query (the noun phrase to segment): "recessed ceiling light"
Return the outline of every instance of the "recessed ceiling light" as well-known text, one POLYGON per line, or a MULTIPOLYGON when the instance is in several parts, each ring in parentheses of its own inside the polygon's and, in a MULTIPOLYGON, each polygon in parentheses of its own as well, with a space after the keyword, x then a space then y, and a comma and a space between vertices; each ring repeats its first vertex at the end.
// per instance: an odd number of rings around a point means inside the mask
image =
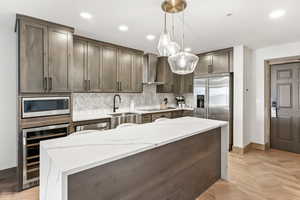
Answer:
POLYGON ((120 31, 124 32, 128 31, 129 27, 128 29, 128 26, 124 25, 120 25, 119 28, 120 31))
POLYGON ((155 39, 157 37, 154 35, 150 34, 146 36, 146 40, 147 39, 151 41, 155 39))
POLYGON ((191 48, 188 47, 184 49, 184 51, 189 52, 193 51, 191 49, 191 48))
POLYGON ((81 12, 80 15, 82 18, 87 19, 91 19, 92 17, 93 16, 89 13, 85 12, 81 12))
POLYGON ((277 10, 275 10, 270 13, 269 16, 271 19, 276 19, 281 17, 285 15, 286 13, 286 11, 281 9, 277 10))

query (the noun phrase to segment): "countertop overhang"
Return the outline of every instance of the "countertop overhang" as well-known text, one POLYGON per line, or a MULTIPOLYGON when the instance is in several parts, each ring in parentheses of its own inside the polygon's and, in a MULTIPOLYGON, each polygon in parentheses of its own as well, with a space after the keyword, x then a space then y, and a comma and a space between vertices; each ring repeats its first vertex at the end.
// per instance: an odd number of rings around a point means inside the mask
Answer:
POLYGON ((181 117, 183 118, 169 119, 164 121, 127 127, 119 129, 113 129, 105 131, 96 131, 83 135, 71 136, 63 138, 55 139, 41 142, 40 147, 42 151, 47 153, 53 163, 64 175, 68 175, 72 174, 117 160, 151 149, 186 138, 194 135, 203 133, 216 128, 227 126, 227 122, 221 121, 203 119, 191 117, 181 117))
MULTIPOLYGON (((113 117, 109 114, 112 114, 112 112, 106 111, 100 111, 102 112, 96 111, 82 111, 80 112, 73 112, 73 114, 72 118, 73 122, 86 121, 90 120, 105 119, 111 118, 113 117)), ((139 115, 150 114, 161 113, 166 112, 185 111, 192 111, 195 109, 193 108, 176 108, 172 109, 160 109, 149 111, 148 111, 144 109, 139 110, 139 109, 136 110, 132 113, 135 113, 139 115)), ((120 113, 129 112, 129 110, 128 109, 124 109, 117 112, 115 113, 120 113)))

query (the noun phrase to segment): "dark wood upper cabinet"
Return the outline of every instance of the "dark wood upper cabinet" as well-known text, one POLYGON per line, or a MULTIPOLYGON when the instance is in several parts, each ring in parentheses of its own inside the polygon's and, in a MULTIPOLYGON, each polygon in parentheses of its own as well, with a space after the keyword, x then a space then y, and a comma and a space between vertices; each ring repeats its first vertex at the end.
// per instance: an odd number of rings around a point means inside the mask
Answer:
POLYGON ((47 50, 48 52, 47 26, 42 24, 38 24, 31 21, 23 20, 19 22, 19 45, 20 51, 19 58, 20 78, 19 87, 21 92, 28 93, 38 93, 45 92, 47 89, 48 65, 48 59, 47 50))
POLYGON ((130 50, 132 49, 119 48, 118 55, 118 91, 121 92, 132 92, 136 93, 138 92, 142 92, 143 88, 142 89, 143 65, 143 53, 141 52, 130 50))
POLYGON ((229 72, 230 68, 230 64, 229 62, 230 60, 229 55, 230 57, 229 52, 225 51, 227 52, 220 52, 212 55, 212 73, 224 73, 229 72))
POLYGON ((74 58, 74 63, 70 70, 70 77, 72 89, 72 91, 77 92, 82 92, 86 90, 88 86, 87 79, 87 72, 86 74, 87 68, 87 52, 88 44, 86 41, 74 38, 73 48, 74 52, 73 54, 74 58))
POLYGON ((199 57, 199 61, 194 73, 196 75, 194 76, 199 76, 212 73, 218 74, 221 73, 225 73, 232 72, 232 67, 233 51, 231 47, 230 49, 220 50, 208 53, 198 55, 199 57))
MULTIPOLYGON (((74 29, 70 27, 22 15, 17 15, 17 28, 19 39, 19 69, 20 81, 19 83, 20 93, 54 93, 77 92, 142 92, 143 62, 143 52, 136 50, 94 40, 78 36, 73 36, 74 29)), ((171 80, 172 77, 166 73, 167 80, 171 80)))
POLYGON ((160 57, 158 58, 157 67, 157 73, 156 78, 158 82, 162 82, 165 84, 159 85, 157 87, 157 92, 160 93, 173 93, 175 87, 174 82, 174 75, 172 72, 168 62, 168 58, 166 57, 160 57))
POLYGON ((199 56, 199 60, 196 68, 194 74, 195 72, 195 76, 199 75, 208 74, 211 69, 212 61, 212 56, 208 55, 202 55, 204 56, 199 56))
POLYGON ((183 78, 183 93, 193 93, 194 87, 193 88, 194 84, 194 74, 192 73, 190 74, 184 75, 183 78))
POLYGON ((142 92, 143 52, 121 47, 98 41, 97 41, 79 36, 74 36, 74 64, 71 71, 71 74, 76 73, 78 74, 71 76, 72 87, 72 91, 85 92, 142 92), (72 80, 76 78, 78 80, 72 80))
POLYGON ((131 79, 133 67, 133 53, 126 49, 119 49, 118 54, 118 77, 119 91, 127 92, 131 92, 132 87, 131 80, 133 79, 131 79))
POLYGON ((101 85, 101 91, 106 92, 113 92, 117 91, 118 87, 117 80, 118 67, 117 62, 117 48, 115 47, 109 46, 107 45, 103 46, 102 61, 102 68, 101 85))
POLYGON ((132 92, 142 92, 143 90, 143 84, 142 86, 143 78, 143 54, 134 53, 136 54, 133 55, 133 61, 132 78, 132 92))
POLYGON ((69 74, 68 74, 70 66, 73 64, 72 56, 73 52, 73 44, 72 33, 58 28, 49 27, 48 29, 49 53, 48 51, 49 69, 49 83, 48 90, 51 92, 70 92, 69 81, 69 74))
POLYGON ((19 39, 19 71, 20 81, 19 83, 20 93, 49 93, 70 92, 69 73, 69 69, 73 64, 73 39, 72 37, 74 29, 72 28, 33 18, 21 15, 17 15, 17 27, 19 39))
POLYGON ((174 77, 174 93, 178 94, 193 93, 193 82, 194 74, 192 73, 190 74, 185 75, 181 75, 175 74, 174 77))
POLYGON ((95 43, 89 42, 88 45, 88 54, 87 81, 87 91, 100 91, 101 89, 100 80, 101 82, 102 66, 102 47, 99 45, 95 43))

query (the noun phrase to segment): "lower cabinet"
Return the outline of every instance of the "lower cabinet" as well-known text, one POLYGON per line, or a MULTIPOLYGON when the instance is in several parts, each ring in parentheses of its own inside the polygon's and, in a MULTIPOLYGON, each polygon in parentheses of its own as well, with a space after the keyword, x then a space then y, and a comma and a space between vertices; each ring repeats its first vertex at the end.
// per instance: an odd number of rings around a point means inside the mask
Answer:
POLYGON ((152 114, 152 120, 153 122, 158 119, 161 118, 172 118, 172 113, 170 112, 166 112, 162 113, 158 113, 152 114))
POLYGON ((184 110, 182 116, 185 117, 190 116, 188 117, 193 117, 194 115, 194 111, 192 110, 184 110))
POLYGON ((152 118, 151 114, 144 114, 146 115, 142 115, 142 121, 141 122, 142 124, 147 123, 151 123, 152 122, 152 118))
POLYGON ((183 111, 173 111, 171 114, 172 118, 179 118, 183 116, 183 111))
POLYGON ((185 110, 177 110, 173 111, 163 112, 158 113, 148 114, 143 114, 141 118, 141 123, 149 123, 153 122, 158 119, 161 118, 178 118, 186 116, 193 116, 193 111, 185 110))

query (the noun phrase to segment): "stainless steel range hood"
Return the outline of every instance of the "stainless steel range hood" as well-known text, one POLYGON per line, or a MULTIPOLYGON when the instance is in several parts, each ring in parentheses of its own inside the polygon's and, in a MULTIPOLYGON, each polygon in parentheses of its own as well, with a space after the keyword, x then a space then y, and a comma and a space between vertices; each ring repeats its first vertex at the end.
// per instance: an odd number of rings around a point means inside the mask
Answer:
POLYGON ((157 72, 157 63, 158 59, 157 55, 148 53, 150 54, 145 54, 143 60, 143 67, 144 65, 143 74, 143 84, 146 84, 151 85, 149 84, 161 85, 165 83, 161 82, 157 82, 156 76, 157 72))

